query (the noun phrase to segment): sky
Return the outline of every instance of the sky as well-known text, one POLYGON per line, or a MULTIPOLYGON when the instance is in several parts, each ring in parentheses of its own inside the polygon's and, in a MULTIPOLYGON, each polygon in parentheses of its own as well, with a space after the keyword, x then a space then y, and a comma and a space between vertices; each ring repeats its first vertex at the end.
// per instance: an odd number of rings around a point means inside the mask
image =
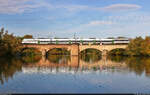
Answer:
POLYGON ((139 36, 145 37, 146 36, 150 36, 150 11, 149 13, 150 7, 150 0, 0 0, 0 28, 4 27, 5 29, 9 31, 9 33, 13 33, 14 35, 21 36, 28 34, 32 34, 35 38, 40 37, 51 38, 49 37, 70 38, 71 38, 75 36, 81 38, 99 38, 116 37, 120 36, 133 38, 139 36))

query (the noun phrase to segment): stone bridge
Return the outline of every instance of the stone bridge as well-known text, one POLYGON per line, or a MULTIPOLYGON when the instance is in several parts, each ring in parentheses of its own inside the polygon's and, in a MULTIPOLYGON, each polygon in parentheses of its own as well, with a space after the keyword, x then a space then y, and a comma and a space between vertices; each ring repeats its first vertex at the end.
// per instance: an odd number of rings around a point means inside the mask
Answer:
POLYGON ((106 55, 107 52, 113 50, 113 49, 122 48, 124 49, 128 46, 126 45, 86 45, 72 44, 68 45, 70 44, 23 44, 24 48, 28 47, 31 48, 29 47, 35 48, 42 52, 42 56, 43 55, 47 54, 45 53, 52 49, 57 48, 63 48, 71 52, 69 53, 72 55, 79 55, 80 52, 87 49, 96 49, 102 52, 102 55, 106 55))

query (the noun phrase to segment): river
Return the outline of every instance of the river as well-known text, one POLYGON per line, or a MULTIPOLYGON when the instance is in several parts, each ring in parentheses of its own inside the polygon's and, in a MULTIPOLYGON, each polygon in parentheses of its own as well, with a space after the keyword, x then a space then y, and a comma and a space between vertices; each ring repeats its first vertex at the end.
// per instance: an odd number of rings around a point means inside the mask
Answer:
POLYGON ((18 59, 14 58, 10 59, 6 58, 0 58, 0 93, 150 93, 150 58, 142 58, 132 57, 128 58, 120 57, 106 57, 104 56, 100 58, 99 57, 87 56, 80 57, 76 56, 66 56, 56 55, 52 55, 47 58, 43 57, 41 58, 29 59, 31 58, 18 59))

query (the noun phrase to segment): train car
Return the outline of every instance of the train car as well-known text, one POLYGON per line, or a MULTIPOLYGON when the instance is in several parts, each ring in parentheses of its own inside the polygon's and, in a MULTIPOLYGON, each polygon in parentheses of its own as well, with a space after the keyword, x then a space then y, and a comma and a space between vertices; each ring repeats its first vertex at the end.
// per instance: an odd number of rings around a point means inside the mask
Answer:
POLYGON ((118 38, 120 39, 115 39, 114 42, 114 44, 128 44, 130 42, 129 39, 121 38, 123 39, 118 38))
POLYGON ((23 39, 22 44, 66 44, 73 43, 77 43, 81 44, 79 43, 86 44, 90 43, 101 44, 99 43, 106 44, 128 44, 129 42, 129 40, 127 39, 23 39))
POLYGON ((34 39, 23 39, 22 44, 38 44, 38 40, 34 39))

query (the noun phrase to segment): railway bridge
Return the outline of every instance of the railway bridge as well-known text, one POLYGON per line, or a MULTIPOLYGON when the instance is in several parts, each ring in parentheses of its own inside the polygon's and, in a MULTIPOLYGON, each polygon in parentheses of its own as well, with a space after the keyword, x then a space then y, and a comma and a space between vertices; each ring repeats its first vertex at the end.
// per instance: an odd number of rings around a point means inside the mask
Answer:
POLYGON ((43 57, 46 53, 47 52, 52 49, 57 48, 63 48, 71 52, 69 53, 72 55, 79 55, 80 52, 87 49, 96 49, 102 52, 102 55, 106 55, 106 53, 114 49, 120 48, 125 49, 127 46, 127 44, 117 45, 116 44, 112 45, 89 45, 75 44, 23 44, 23 47, 27 48, 25 47, 32 48, 30 47, 35 48, 42 52, 43 57))

